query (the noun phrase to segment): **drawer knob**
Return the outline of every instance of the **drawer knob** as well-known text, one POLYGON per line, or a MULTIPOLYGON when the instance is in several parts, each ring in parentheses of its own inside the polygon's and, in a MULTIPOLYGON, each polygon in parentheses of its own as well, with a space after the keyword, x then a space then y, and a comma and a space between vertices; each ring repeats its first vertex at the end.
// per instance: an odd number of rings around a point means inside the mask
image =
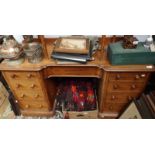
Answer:
POLYGON ((27 95, 23 94, 22 93, 21 98, 23 98, 27 95))
POLYGON ((29 87, 31 88, 35 88, 35 86, 37 85, 33 84, 29 87))
POLYGON ((22 85, 18 84, 17 83, 16 88, 20 88, 21 86, 22 85))
POLYGON ((31 78, 32 76, 32 74, 27 74, 27 78, 31 78))
POLYGON ((114 89, 118 89, 118 85, 116 84, 114 84, 113 87, 114 89))
POLYGON ((30 107, 27 103, 25 106, 26 110, 27 109, 30 107))
POLYGON ((132 101, 130 100, 134 99, 130 96, 128 96, 128 101, 132 101))
POLYGON ((136 78, 137 80, 141 78, 140 77, 138 74, 135 76, 135 80, 136 78))
POLYGON ((37 94, 33 97, 38 98, 39 96, 39 94, 37 94))
POLYGON ((11 77, 12 78, 14 79, 16 76, 16 74, 12 74, 11 77))
POLYGON ((116 80, 119 80, 120 79, 120 75, 118 73, 116 76, 116 80))
POLYGON ((131 86, 132 89, 135 89, 136 87, 135 83, 134 85, 133 83, 131 86))
POLYGON ((146 77, 146 74, 141 74, 142 79, 143 78, 146 77))
POLYGON ((115 100, 116 98, 113 94, 111 98, 113 100, 115 100))
POLYGON ((108 108, 111 110, 113 110, 113 106, 112 105, 108 108))
POLYGON ((44 106, 41 104, 40 103, 39 108, 42 108, 44 106))

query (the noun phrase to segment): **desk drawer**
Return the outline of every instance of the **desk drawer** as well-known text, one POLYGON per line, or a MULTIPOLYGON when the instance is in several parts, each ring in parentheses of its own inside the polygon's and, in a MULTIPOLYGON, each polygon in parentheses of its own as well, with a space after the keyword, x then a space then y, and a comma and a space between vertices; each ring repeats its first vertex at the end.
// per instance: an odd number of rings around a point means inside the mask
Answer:
POLYGON ((113 81, 115 82, 109 82, 108 88, 108 92, 117 92, 121 91, 126 92, 140 92, 144 89, 145 85, 145 83, 141 82, 119 82, 113 81))
POLYGON ((133 93, 127 93, 123 92, 117 93, 119 92, 115 93, 108 93, 106 98, 106 102, 109 103, 126 103, 130 102, 133 98, 138 97, 139 93, 138 92, 136 93, 137 92, 133 93))
POLYGON ((23 91, 21 90, 29 91, 33 91, 31 92, 38 90, 36 91, 42 90, 42 88, 39 82, 38 80, 37 82, 37 78, 35 81, 31 80, 27 80, 26 82, 23 80, 17 81, 13 81, 15 82, 11 83, 12 87, 15 91, 23 91))
POLYGON ((34 102, 35 101, 40 101, 45 100, 45 98, 43 92, 39 91, 18 91, 14 92, 18 98, 18 100, 25 100, 34 102))
POLYGON ((12 90, 16 91, 25 90, 29 91, 38 90, 40 89, 41 91, 40 76, 39 72, 18 72, 12 71, 10 72, 4 72, 4 74, 9 85, 11 86, 12 90))
POLYGON ((8 79, 12 81, 26 80, 25 81, 26 83, 29 79, 30 80, 34 81, 38 78, 39 74, 38 72, 24 72, 20 71, 20 72, 11 71, 9 72, 5 72, 5 77, 6 75, 8 79))
POLYGON ((99 68, 92 66, 94 67, 90 66, 92 67, 86 67, 82 66, 84 67, 74 66, 75 67, 71 66, 57 66, 53 67, 48 67, 48 68, 44 70, 44 76, 45 78, 54 77, 60 76, 60 77, 64 76, 65 77, 69 76, 84 77, 101 77, 101 72, 99 68))
POLYGON ((28 101, 19 101, 19 105, 22 110, 33 110, 42 111, 43 110, 48 111, 48 105, 43 102, 45 101, 36 101, 38 102, 34 101, 33 103, 29 103, 28 101))
POLYGON ((120 103, 122 104, 118 103, 105 103, 103 107, 103 111, 106 112, 114 112, 119 113, 124 110, 124 108, 129 104, 124 104, 120 103))
POLYGON ((118 72, 116 73, 110 73, 109 78, 110 82, 112 80, 122 81, 121 80, 129 81, 133 81, 140 82, 138 81, 142 82, 146 80, 147 80, 147 79, 149 75, 149 73, 139 72, 130 72, 132 73, 126 72, 121 73, 123 72, 118 72))

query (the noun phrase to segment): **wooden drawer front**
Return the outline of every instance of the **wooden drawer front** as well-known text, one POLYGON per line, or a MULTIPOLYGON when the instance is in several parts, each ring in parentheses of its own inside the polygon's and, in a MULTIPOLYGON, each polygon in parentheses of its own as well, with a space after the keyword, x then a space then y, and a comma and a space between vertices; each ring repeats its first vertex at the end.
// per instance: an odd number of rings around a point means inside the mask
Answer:
POLYGON ((107 94, 106 101, 108 103, 127 103, 131 101, 134 97, 138 97, 139 93, 125 93, 121 92, 119 93, 111 93, 107 94))
POLYGON ((14 92, 18 98, 18 100, 33 101, 31 102, 38 101, 44 101, 45 100, 43 92, 37 91, 17 91, 15 92, 14 92))
POLYGON ((48 111, 48 105, 46 104, 42 101, 39 102, 38 100, 37 102, 35 101, 32 103, 30 103, 26 101, 19 101, 19 105, 22 110, 31 110, 44 111, 42 110, 48 111))
POLYGON ((6 72, 5 74, 9 80, 14 81, 24 80, 25 83, 29 81, 30 80, 34 81, 38 78, 39 74, 38 72, 17 72, 11 71, 13 72, 6 72))
POLYGON ((138 81, 142 82, 146 80, 147 80, 147 79, 149 75, 149 73, 137 72, 138 73, 131 72, 133 73, 124 72, 126 73, 122 72, 124 73, 120 72, 116 72, 118 73, 110 73, 109 80, 116 80, 119 81, 124 80, 128 81, 126 80, 131 81, 137 81, 138 83, 138 81))
POLYGON ((16 91, 22 91, 20 90, 32 91, 39 90, 37 91, 42 90, 41 86, 38 80, 37 79, 33 81, 33 80, 26 81, 26 82, 23 80, 21 80, 17 81, 17 80, 12 83, 11 82, 12 88, 16 91))
POLYGON ((14 91, 25 90, 40 90, 38 89, 42 90, 41 89, 40 81, 39 80, 40 76, 38 72, 6 72, 5 75, 8 80, 9 80, 9 84, 12 88, 14 91))
POLYGON ((103 107, 103 111, 106 112, 114 112, 119 113, 125 109, 127 105, 128 104, 124 104, 120 103, 122 104, 118 103, 105 103, 103 107))
POLYGON ((101 72, 100 69, 99 69, 96 67, 85 67, 73 66, 75 67, 69 66, 62 66, 64 67, 60 66, 62 67, 54 66, 56 67, 48 67, 48 68, 44 70, 44 77, 46 78, 54 76, 74 76, 81 77, 79 76, 90 77, 99 77, 101 76, 101 72))
POLYGON ((130 92, 140 92, 144 89, 145 83, 139 82, 117 82, 113 81, 115 82, 109 82, 108 89, 109 92, 116 92, 120 91, 125 92, 123 91, 130 92))

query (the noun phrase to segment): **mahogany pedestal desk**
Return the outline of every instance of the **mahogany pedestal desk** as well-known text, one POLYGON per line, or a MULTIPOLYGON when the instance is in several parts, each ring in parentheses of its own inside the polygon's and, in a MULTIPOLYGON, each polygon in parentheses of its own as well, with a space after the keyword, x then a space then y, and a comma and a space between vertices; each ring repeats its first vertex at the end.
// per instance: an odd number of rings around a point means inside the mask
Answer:
MULTIPOLYGON (((10 66, 3 61, 0 65, 0 69, 5 79, 17 100, 17 104, 19 104, 20 110, 23 115, 30 116, 52 116, 54 111, 54 103, 55 97, 57 90, 57 84, 54 79, 58 77, 85 77, 98 78, 98 91, 97 96, 99 105, 98 114, 99 118, 117 118, 132 99, 135 97, 137 98, 143 91, 146 85, 151 72, 154 72, 155 70, 154 66, 140 65, 113 66, 110 65, 108 61, 106 52, 97 51, 93 56, 96 59, 85 64, 58 64, 55 60, 51 59, 45 59, 37 64, 29 64, 26 59, 23 64, 16 66, 10 66)), ((51 51, 52 47, 47 44, 47 50, 51 51)))

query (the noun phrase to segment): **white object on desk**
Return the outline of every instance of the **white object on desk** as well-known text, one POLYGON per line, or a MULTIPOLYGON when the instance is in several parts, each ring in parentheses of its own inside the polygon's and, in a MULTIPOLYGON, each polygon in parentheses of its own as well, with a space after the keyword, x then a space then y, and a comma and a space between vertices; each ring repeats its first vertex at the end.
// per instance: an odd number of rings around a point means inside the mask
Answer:
POLYGON ((152 43, 150 46, 150 48, 151 52, 155 52, 155 44, 152 43))
POLYGON ((22 35, 13 35, 13 36, 18 43, 21 44, 22 44, 22 42, 24 39, 22 35))

